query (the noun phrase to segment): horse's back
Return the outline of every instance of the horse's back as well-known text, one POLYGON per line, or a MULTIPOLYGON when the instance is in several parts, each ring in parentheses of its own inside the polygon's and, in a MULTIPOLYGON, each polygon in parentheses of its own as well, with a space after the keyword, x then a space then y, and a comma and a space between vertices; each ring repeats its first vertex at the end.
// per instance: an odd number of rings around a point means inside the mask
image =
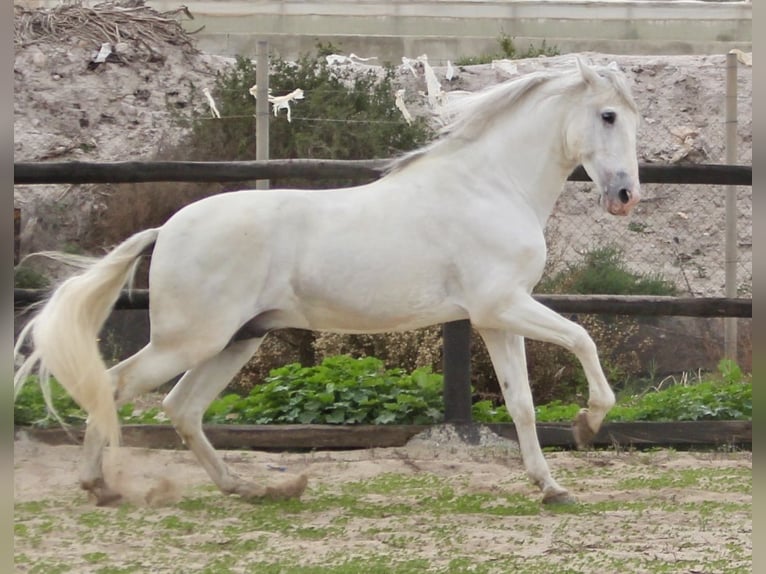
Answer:
POLYGON ((413 210, 386 199, 371 188, 361 187, 329 191, 279 190, 235 192, 207 198, 182 209, 163 226, 152 257, 150 280, 153 319, 166 320, 169 314, 184 318, 170 323, 181 324, 195 315, 207 321, 211 312, 224 315, 216 320, 226 325, 241 324, 265 311, 294 327, 331 330, 367 332, 424 326, 460 314, 460 308, 448 300, 456 286, 443 269, 448 263, 429 234, 428 225, 413 210))

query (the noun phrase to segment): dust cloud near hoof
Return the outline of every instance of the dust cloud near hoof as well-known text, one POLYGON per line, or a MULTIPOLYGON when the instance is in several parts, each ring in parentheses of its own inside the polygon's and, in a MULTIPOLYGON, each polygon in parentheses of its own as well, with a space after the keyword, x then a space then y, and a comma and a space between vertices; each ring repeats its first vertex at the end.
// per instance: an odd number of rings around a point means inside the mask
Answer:
POLYGON ((545 506, 555 506, 574 505, 578 503, 577 499, 572 495, 565 491, 553 493, 544 496, 542 502, 545 506))
POLYGON ((277 485, 268 486, 265 491, 263 498, 270 500, 274 500, 297 499, 301 497, 308 484, 308 477, 305 473, 277 485))
POLYGON ((182 498, 182 489, 178 484, 167 478, 163 477, 158 480, 157 484, 148 490, 144 496, 144 502, 151 507, 157 507, 170 505, 178 503, 182 498))
POLYGON ((103 507, 115 507, 120 505, 123 501, 123 495, 119 492, 107 488, 99 491, 89 491, 89 495, 94 502, 96 506, 103 507))
POLYGON ((575 443, 578 449, 585 449, 592 441, 597 433, 590 428, 587 417, 587 411, 581 410, 576 417, 573 423, 572 430, 575 443))

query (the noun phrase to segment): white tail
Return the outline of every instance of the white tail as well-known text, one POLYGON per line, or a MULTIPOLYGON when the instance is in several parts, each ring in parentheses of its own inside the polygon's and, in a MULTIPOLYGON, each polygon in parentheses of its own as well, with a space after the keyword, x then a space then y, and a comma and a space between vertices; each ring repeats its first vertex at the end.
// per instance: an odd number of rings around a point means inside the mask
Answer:
POLYGON ((39 312, 24 329, 16 346, 17 353, 26 337, 30 332, 34 350, 17 371, 14 378, 15 393, 19 391, 34 366, 39 362, 40 382, 50 409, 48 378, 50 373, 89 415, 88 421, 113 445, 118 446, 120 439, 120 428, 114 397, 114 390, 98 346, 97 337, 117 300, 121 289, 130 278, 141 254, 156 241, 159 231, 156 227, 133 235, 81 273, 68 279, 57 288, 39 312))

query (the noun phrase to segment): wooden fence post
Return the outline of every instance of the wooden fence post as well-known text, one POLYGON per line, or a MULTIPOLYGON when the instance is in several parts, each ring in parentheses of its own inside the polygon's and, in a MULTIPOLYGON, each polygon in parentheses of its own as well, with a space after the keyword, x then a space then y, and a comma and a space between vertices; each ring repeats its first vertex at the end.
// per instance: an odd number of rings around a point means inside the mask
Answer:
MULTIPOLYGON (((737 229, 737 186, 730 186, 726 189, 725 212, 725 297, 732 298, 737 296, 737 252, 738 248, 737 229)), ((735 53, 729 52, 726 59, 726 104, 725 108, 726 148, 726 162, 731 165, 736 164, 737 160, 737 58, 735 53)), ((724 321, 724 357, 737 362, 737 319, 726 317, 724 321)))
MULTIPOLYGON (((257 40, 256 67, 256 160, 269 160, 269 123, 270 119, 268 93, 269 95, 269 66, 268 41, 257 40)), ((256 183, 256 189, 268 189, 270 182, 265 179, 258 179, 256 183)))
POLYGON ((472 422, 471 407, 470 360, 471 325, 469 320, 462 320, 443 324, 443 363, 444 385, 445 422, 453 424, 467 424, 472 422))

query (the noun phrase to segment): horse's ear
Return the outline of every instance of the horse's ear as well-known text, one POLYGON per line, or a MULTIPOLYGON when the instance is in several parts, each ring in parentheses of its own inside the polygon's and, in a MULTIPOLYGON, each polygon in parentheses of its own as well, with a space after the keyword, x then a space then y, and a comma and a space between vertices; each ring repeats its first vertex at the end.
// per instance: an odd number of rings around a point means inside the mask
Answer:
POLYGON ((599 81, 599 76, 579 55, 576 59, 578 69, 582 76, 584 81, 589 84, 595 86, 599 81))
POLYGON ((621 70, 620 69, 616 61, 611 61, 608 65, 607 67, 612 70, 615 71, 619 72, 621 70))

